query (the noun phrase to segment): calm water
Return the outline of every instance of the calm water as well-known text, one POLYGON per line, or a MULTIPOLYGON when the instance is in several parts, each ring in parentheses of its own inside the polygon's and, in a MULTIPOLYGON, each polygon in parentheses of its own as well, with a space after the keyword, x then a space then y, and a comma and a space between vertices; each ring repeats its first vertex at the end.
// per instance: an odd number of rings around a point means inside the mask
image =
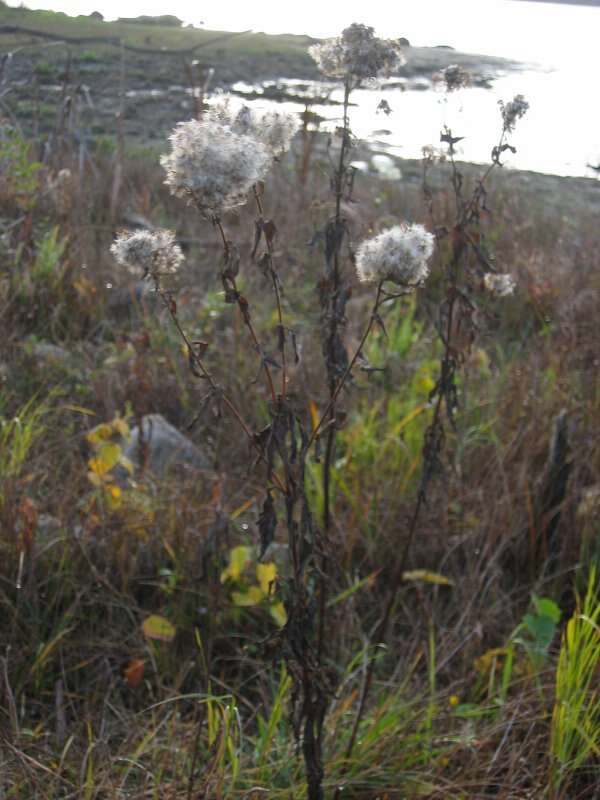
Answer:
MULTIPOLYGON (((404 32, 414 44, 450 44, 460 50, 516 58, 524 63, 524 71, 508 73, 496 79, 491 90, 472 88, 447 96, 440 92, 402 92, 395 90, 357 93, 358 109, 352 112, 352 128, 362 138, 368 138, 374 129, 390 129, 390 136, 376 136, 391 145, 396 154, 408 157, 418 157, 424 144, 438 144, 441 127, 447 123, 456 134, 466 137, 459 145, 462 159, 478 162, 487 162, 493 144, 497 141, 500 120, 498 100, 509 100, 516 94, 523 94, 530 103, 530 111, 519 123, 510 140, 518 150, 504 159, 507 166, 563 175, 595 175, 586 165, 600 163, 600 118, 595 81, 600 72, 600 8, 502 0, 455 1, 445 4, 425 0, 413 9, 402 9, 403 25, 393 26, 389 17, 369 21, 389 37, 404 32), (395 112, 390 117, 374 114, 382 94, 395 112)), ((322 108, 319 113, 331 117, 332 109, 322 108)), ((340 100, 341 92, 332 95, 340 100)))
MULTIPOLYGON (((368 138, 374 130, 388 129, 391 135, 375 137, 387 142, 393 152, 405 157, 419 157, 423 144, 438 144, 440 130, 445 123, 458 135, 464 136, 459 155, 467 161, 486 162, 498 136, 500 119, 498 100, 508 101, 516 94, 523 94, 530 103, 530 111, 519 123, 511 141, 518 153, 505 157, 506 166, 563 175, 595 175, 586 165, 600 163, 600 117, 595 80, 600 73, 600 8, 509 0, 424 0, 384 6, 377 2, 369 3, 367 16, 364 5, 348 0, 343 11, 334 10, 335 19, 329 20, 326 4, 311 21, 311 0, 303 4, 304 31, 317 35, 331 35, 356 18, 374 26, 380 35, 391 37, 404 35, 415 45, 449 44, 459 50, 517 59, 525 65, 522 71, 505 73, 494 81, 492 89, 467 89, 449 96, 439 92, 363 91, 355 94, 359 108, 352 111, 352 128, 362 138, 368 138), (382 96, 388 101, 394 112, 391 116, 375 115, 375 110, 382 96)), ((275 14, 271 24, 262 27, 276 33, 284 30, 275 14)), ((317 109, 323 116, 332 117, 332 108, 317 109)), ((339 91, 332 96, 341 100, 339 91)))

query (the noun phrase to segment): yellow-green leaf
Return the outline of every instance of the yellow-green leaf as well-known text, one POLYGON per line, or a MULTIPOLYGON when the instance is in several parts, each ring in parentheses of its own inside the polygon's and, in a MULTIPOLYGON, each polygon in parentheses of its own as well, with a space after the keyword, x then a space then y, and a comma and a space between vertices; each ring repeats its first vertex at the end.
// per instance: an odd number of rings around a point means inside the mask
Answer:
POLYGON ((238 580, 241 575, 246 568, 252 561, 253 549, 247 546, 239 546, 234 548, 230 552, 229 563, 226 569, 222 572, 220 578, 222 584, 229 579, 238 580))
POLYGON ((402 576, 403 580, 412 582, 419 581, 440 585, 449 586, 453 586, 454 582, 450 579, 438 573, 433 572, 426 570, 418 569, 416 570, 408 571, 404 572, 402 576))
POLYGON ((287 616, 283 602, 278 602, 270 605, 269 610, 271 616, 275 622, 279 627, 283 627, 287 621, 287 616))
POLYGON ((117 417, 113 420, 112 425, 113 429, 124 438, 129 439, 130 437, 130 428, 126 420, 120 417, 117 417))
POLYGON ((101 476, 110 471, 119 461, 121 457, 121 449, 118 444, 111 442, 104 442, 99 447, 95 458, 89 460, 88 465, 92 471, 101 476))
POLYGON ((151 615, 146 619, 142 625, 142 630, 145 636, 150 639, 162 641, 169 643, 174 639, 176 632, 175 627, 164 617, 157 615, 151 615))
POLYGON ((273 592, 275 582, 277 574, 277 569, 275 563, 270 562, 263 564, 257 564, 256 569, 256 575, 262 592, 267 596, 273 592))
POLYGON ((118 509, 122 504, 122 493, 121 488, 117 486, 112 484, 106 484, 104 488, 105 488, 105 497, 108 507, 112 510, 118 509))
POLYGON ((86 437, 89 443, 93 445, 97 445, 111 438, 112 432, 112 427, 108 423, 104 423, 97 426, 90 431, 89 432, 86 437))
POLYGON ((260 604, 264 598, 264 594, 259 586, 253 586, 244 591, 232 592, 232 600, 235 605, 241 607, 254 606, 260 604))

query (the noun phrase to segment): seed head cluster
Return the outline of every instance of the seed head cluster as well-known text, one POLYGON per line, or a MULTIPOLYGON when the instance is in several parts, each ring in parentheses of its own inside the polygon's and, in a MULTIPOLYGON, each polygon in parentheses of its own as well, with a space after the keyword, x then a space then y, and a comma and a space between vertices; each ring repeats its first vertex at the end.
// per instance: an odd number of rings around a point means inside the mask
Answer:
POLYGON ((261 113, 244 105, 236 111, 231 106, 231 100, 228 96, 211 106, 203 118, 229 127, 235 134, 254 137, 257 141, 265 146, 273 158, 280 158, 289 148, 292 140, 300 125, 300 120, 298 115, 277 111, 269 111, 261 113))
POLYGON ((503 297, 511 295, 514 291, 516 284, 512 277, 508 274, 500 274, 486 273, 484 277, 484 286, 487 291, 499 297, 503 297))
POLYGON ((213 119, 202 121, 192 120, 179 123, 169 138, 172 153, 161 157, 160 162, 166 172, 166 183, 175 196, 187 198, 195 203, 201 212, 207 216, 215 215, 244 204, 248 193, 253 185, 264 178, 271 162, 271 156, 266 146, 254 137, 234 132, 230 126, 213 119))
POLYGON ((389 75, 400 67, 405 61, 399 44, 391 40, 384 40, 375 36, 373 28, 365 25, 354 23, 343 31, 340 37, 330 39, 309 48, 309 52, 323 74, 331 77, 344 78, 351 77, 359 80, 389 75))
POLYGON ((470 73, 459 65, 453 64, 441 71, 440 76, 445 85, 446 91, 450 92, 469 86, 471 81, 471 77, 470 73))
POLYGON ((144 277, 151 277, 156 280, 162 275, 176 272, 184 261, 184 256, 180 247, 176 242, 174 233, 168 230, 161 229, 154 231, 123 231, 119 233, 110 250, 118 263, 136 271, 141 271, 144 277))
POLYGON ((513 100, 505 104, 500 100, 500 106, 503 120, 504 130, 509 132, 513 131, 516 123, 518 119, 522 118, 529 108, 529 103, 525 100, 523 95, 519 94, 514 97, 513 100))
POLYGON ((371 283, 389 280, 405 288, 416 288, 425 281, 429 273, 428 262, 434 250, 434 236, 419 224, 411 225, 406 224, 390 228, 370 239, 363 241, 357 249, 355 256, 358 276, 361 281, 371 283))

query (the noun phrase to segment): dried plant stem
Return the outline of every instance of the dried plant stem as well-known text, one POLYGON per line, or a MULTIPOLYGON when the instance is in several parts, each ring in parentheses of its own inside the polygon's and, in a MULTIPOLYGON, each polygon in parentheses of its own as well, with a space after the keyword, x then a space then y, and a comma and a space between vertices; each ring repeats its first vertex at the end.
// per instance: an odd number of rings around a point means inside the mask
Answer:
POLYGON ((342 220, 341 207, 346 166, 346 156, 350 132, 348 111, 351 88, 351 80, 348 76, 344 83, 344 93, 342 139, 337 169, 335 173, 335 204, 332 285, 329 297, 329 328, 326 352, 329 371, 329 391, 330 399, 326 413, 329 426, 327 432, 322 478, 324 504, 323 515, 324 545, 321 563, 321 575, 319 583, 319 627, 317 649, 317 656, 320 662, 323 654, 327 600, 328 568, 327 547, 331 525, 331 471, 335 445, 336 432, 335 419, 335 406, 341 387, 337 386, 335 367, 336 343, 339 319, 338 304, 341 286, 340 256, 342 220))
MULTIPOLYGON (((278 345, 281 356, 282 368, 281 395, 282 401, 285 401, 287 388, 287 366, 285 342, 286 334, 283 322, 283 317, 280 286, 274 263, 274 257, 271 237, 265 236, 266 243, 269 271, 275 297, 278 319, 278 345)), ((253 186, 253 192, 260 220, 264 219, 264 214, 262 202, 256 186, 253 186)))
MULTIPOLYGON (((340 245, 341 241, 340 230, 342 224, 341 207, 346 166, 345 162, 349 135, 349 118, 348 113, 351 84, 349 76, 344 82, 344 94, 342 140, 340 149, 338 166, 335 175, 335 243, 333 255, 333 268, 330 310, 330 325, 328 343, 328 357, 330 364, 335 363, 334 352, 338 326, 338 299, 341 286, 340 261, 340 245)), ((324 462, 323 475, 324 514, 323 523, 325 532, 329 532, 331 525, 330 486, 331 466, 336 434, 335 425, 333 421, 328 430, 324 462)), ((330 368, 329 381, 329 388, 330 398, 329 411, 331 422, 335 417, 335 402, 337 398, 336 389, 336 382, 334 370, 330 368)))
MULTIPOLYGON (((426 487, 433 469, 433 463, 429 458, 425 443, 423 472, 417 497, 409 524, 405 543, 390 579, 390 586, 384 606, 384 611, 372 637, 372 642, 383 642, 386 638, 391 617, 407 565, 419 518, 426 496, 426 487)), ((437 387, 437 396, 431 423, 427 431, 438 432, 442 425, 441 419, 443 403, 447 396, 444 390, 452 373, 454 361, 452 338, 454 326, 454 310, 457 297, 457 271, 462 252, 462 248, 456 248, 448 269, 449 281, 446 295, 448 299, 448 311, 444 341, 444 354, 441 361, 440 376, 437 387)), ((376 659, 371 655, 368 663, 357 711, 345 756, 347 760, 351 758, 373 680, 376 659)), ((435 452, 431 458, 437 458, 435 452)))
MULTIPOLYGON (((261 365, 264 370, 273 405, 277 404, 277 397, 270 369, 268 364, 264 357, 263 351, 252 323, 247 303, 238 290, 234 276, 229 276, 228 278, 235 293, 237 304, 250 335, 255 348, 260 356, 261 361, 261 365)), ((214 216, 212 222, 219 231, 222 241, 225 262, 227 263, 230 255, 230 245, 227 239, 219 216, 214 216)))
POLYGON ((360 355, 378 317, 378 311, 381 304, 381 298, 383 281, 378 284, 376 296, 368 323, 357 348, 342 377, 336 387, 325 410, 314 429, 309 440, 308 446, 309 448, 317 437, 321 428, 330 415, 339 395, 351 374, 356 362, 360 355))
MULTIPOLYGON (((186 346, 189 358, 200 371, 200 377, 206 380, 215 394, 221 399, 239 425, 258 455, 261 461, 268 465, 268 460, 252 431, 241 415, 234 403, 224 392, 213 379, 202 359, 197 353, 182 327, 179 321, 173 300, 159 285, 154 285, 157 291, 169 313, 172 321, 180 337, 186 346)), ((269 479, 273 481, 283 494, 287 494, 287 490, 282 480, 276 472, 272 471, 269 475, 269 479)))

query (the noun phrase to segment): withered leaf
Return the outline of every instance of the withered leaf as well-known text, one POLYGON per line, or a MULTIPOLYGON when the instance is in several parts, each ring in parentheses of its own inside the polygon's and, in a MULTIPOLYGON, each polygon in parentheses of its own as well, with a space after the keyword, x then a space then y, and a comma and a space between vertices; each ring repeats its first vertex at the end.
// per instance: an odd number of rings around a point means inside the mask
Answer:
POLYGON ((291 340, 292 346, 294 353, 294 360, 295 364, 299 364, 300 360, 300 356, 298 346, 297 337, 295 332, 293 329, 289 329, 289 335, 291 340))
POLYGON ((225 265, 222 274, 223 278, 235 279, 239 273, 240 257, 237 247, 232 243, 228 243, 225 259, 225 265))
POLYGON ((268 277, 270 265, 270 257, 269 253, 265 252, 260 258, 257 263, 263 273, 264 277, 268 277))
POLYGON ((201 358, 209 347, 209 342, 201 340, 197 340, 192 342, 194 347, 195 355, 199 358, 201 358))
POLYGON ((440 141, 448 144, 452 147, 457 143, 465 138, 461 136, 459 137, 452 136, 450 133, 442 133, 440 136, 440 141))
POLYGON ((255 259, 257 250, 260 243, 263 228, 262 219, 260 219, 255 221, 254 238, 253 248, 251 254, 251 259, 254 260, 255 259))
POLYGON ((283 325, 278 325, 277 330, 278 348, 281 353, 283 353, 285 348, 285 329, 283 325))
POLYGON ((325 256, 327 264, 329 265, 334 255, 340 251, 346 229, 344 222, 333 219, 328 222, 325 231, 325 256))
POLYGON ((260 514, 258 520, 258 526, 260 537, 260 546, 259 561, 263 558, 269 546, 273 541, 277 523, 277 518, 275 510, 275 505, 270 490, 265 500, 260 514))
POLYGON ((141 682, 143 678, 145 670, 145 662, 141 659, 132 659, 123 670, 123 676, 125 681, 130 688, 136 688, 141 682))
POLYGON ((272 220, 266 220, 263 224, 263 231, 269 247, 271 247, 275 237, 277 230, 275 224, 272 220))
POLYGON ((374 321, 378 326, 387 340, 388 336, 386 328, 383 320, 381 316, 377 313, 375 313, 373 317, 374 321))

